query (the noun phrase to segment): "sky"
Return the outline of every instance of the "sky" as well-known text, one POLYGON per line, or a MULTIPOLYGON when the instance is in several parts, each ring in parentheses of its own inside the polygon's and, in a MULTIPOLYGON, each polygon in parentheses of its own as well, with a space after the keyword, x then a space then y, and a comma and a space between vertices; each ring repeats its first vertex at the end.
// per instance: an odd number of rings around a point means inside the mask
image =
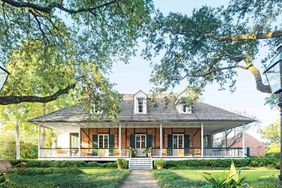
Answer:
MULTIPOLYGON (((247 115, 255 118, 260 121, 251 126, 247 131, 254 136, 260 139, 260 136, 257 132, 258 128, 262 128, 268 124, 275 122, 278 115, 278 111, 271 109, 269 105, 265 105, 265 98, 270 95, 257 91, 253 75, 244 70, 239 70, 236 86, 236 90, 233 94, 229 90, 219 91, 218 85, 214 84, 207 86, 202 97, 203 102, 234 112, 247 115)), ((132 58, 129 64, 125 64, 121 62, 114 64, 112 72, 110 76, 110 81, 116 83, 115 89, 121 93, 135 93, 141 89, 145 92, 149 92, 153 86, 149 81, 152 69, 149 63, 144 60, 141 56, 138 55, 132 58)), ((228 1, 218 0, 199 0, 195 1, 171 0, 155 0, 154 3, 156 8, 165 14, 172 12, 178 12, 184 14, 191 15, 194 8, 199 8, 204 5, 215 7, 223 5, 227 5, 228 1)), ((176 92, 185 89, 185 85, 178 85, 175 90, 176 92)), ((267 54, 267 49, 261 47, 261 56, 267 54)), ((260 57, 258 57, 253 64, 257 64, 260 57)))

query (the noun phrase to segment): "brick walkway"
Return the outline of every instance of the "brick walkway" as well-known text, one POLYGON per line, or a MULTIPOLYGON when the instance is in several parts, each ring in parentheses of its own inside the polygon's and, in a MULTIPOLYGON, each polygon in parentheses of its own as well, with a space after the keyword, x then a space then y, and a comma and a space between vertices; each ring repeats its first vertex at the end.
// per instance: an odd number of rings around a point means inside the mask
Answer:
POLYGON ((131 170, 131 172, 129 176, 126 179, 124 183, 121 187, 122 188, 160 188, 157 181, 154 178, 150 170, 131 170))

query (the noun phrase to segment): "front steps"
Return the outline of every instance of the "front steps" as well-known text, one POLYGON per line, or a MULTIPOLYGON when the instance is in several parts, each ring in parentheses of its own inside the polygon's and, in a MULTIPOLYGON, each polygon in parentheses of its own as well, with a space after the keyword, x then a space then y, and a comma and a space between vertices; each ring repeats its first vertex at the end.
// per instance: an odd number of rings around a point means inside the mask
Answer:
POLYGON ((144 170, 151 170, 152 168, 152 159, 150 158, 130 158, 129 163, 129 169, 144 170))

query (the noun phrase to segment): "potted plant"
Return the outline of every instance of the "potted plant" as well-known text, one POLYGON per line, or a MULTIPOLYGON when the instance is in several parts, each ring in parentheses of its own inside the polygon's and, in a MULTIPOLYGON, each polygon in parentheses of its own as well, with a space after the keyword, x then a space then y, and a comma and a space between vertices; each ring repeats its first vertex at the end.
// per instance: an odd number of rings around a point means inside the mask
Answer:
POLYGON ((126 169, 127 167, 127 161, 125 159, 119 158, 118 158, 116 163, 117 163, 118 170, 119 169, 126 169))
POLYGON ((154 163, 154 167, 159 170, 164 168, 164 167, 166 164, 166 162, 162 159, 158 160, 155 160, 154 163))
POLYGON ((151 148, 147 148, 143 151, 146 153, 146 157, 151 157, 151 148))
POLYGON ((136 152, 137 152, 135 148, 131 148, 131 157, 135 157, 136 156, 136 152))

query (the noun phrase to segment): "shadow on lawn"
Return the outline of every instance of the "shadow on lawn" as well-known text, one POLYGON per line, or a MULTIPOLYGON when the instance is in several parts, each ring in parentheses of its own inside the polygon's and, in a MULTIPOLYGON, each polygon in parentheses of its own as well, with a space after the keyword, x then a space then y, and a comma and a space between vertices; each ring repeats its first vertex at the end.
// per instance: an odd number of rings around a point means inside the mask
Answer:
POLYGON ((185 188, 183 187, 192 188, 198 188, 207 184, 207 182, 205 181, 192 180, 187 178, 185 178, 171 171, 167 170, 160 170, 158 171, 154 171, 153 174, 154 176, 158 181, 161 186, 165 188, 169 188, 171 187, 178 188, 178 187, 185 188))
POLYGON ((12 172, 5 175, 6 177, 6 181, 4 184, 0 184, 0 187, 11 188, 9 187, 29 188, 33 187, 40 188, 46 187, 55 188, 59 187, 66 188, 79 187, 88 188, 86 187, 117 188, 122 183, 125 178, 129 173, 128 171, 124 170, 113 170, 106 172, 85 173, 79 169, 75 168, 59 168, 49 169, 51 168, 42 169, 31 168, 29 169, 21 170, 12 172))

